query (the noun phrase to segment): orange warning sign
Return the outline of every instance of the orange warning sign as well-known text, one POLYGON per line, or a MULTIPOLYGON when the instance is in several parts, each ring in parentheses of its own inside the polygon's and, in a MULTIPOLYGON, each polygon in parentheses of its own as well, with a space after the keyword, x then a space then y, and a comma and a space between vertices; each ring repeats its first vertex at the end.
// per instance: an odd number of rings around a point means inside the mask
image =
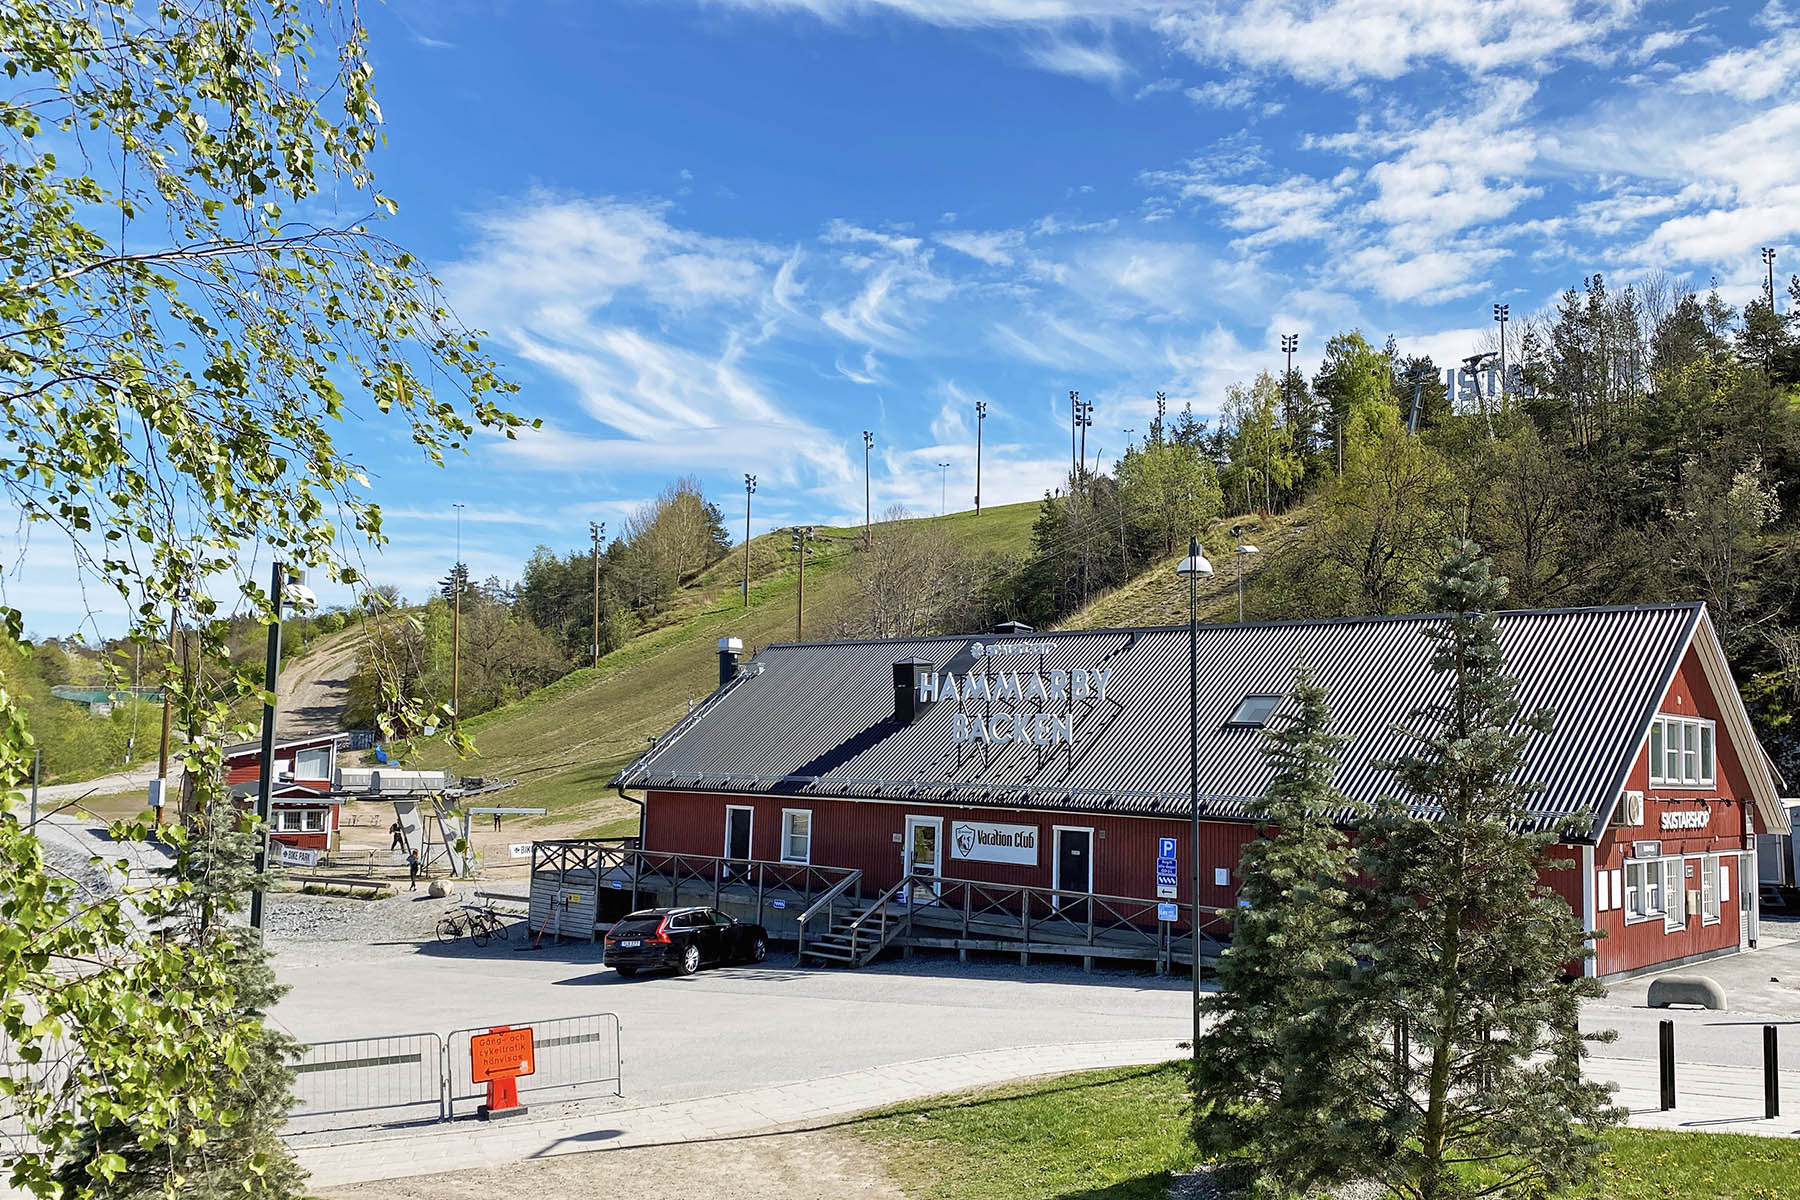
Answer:
POLYGON ((516 1028, 497 1027, 488 1033, 471 1037, 472 1083, 484 1083, 532 1075, 535 1071, 533 1030, 529 1027, 516 1028))

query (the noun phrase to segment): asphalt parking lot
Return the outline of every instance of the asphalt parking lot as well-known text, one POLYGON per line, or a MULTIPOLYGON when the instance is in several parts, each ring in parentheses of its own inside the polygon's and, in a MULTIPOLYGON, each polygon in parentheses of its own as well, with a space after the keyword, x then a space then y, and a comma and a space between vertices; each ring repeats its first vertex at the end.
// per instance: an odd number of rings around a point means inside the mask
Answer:
POLYGON ((1081 972, 1078 965, 957 964, 952 956, 883 963, 856 971, 797 968, 792 954, 775 953, 761 965, 706 969, 689 979, 653 973, 627 981, 601 964, 600 946, 570 943, 523 953, 517 931, 509 941, 478 950, 468 943, 367 945, 293 942, 279 948, 276 969, 292 990, 276 1009, 275 1020, 304 1041, 458 1029, 599 1012, 617 1013, 622 1025, 625 1091, 634 1101, 659 1102, 836 1074, 875 1066, 973 1051, 1092 1041, 1184 1037, 1190 1029, 1187 980, 1134 972, 1081 972))
MULTIPOLYGON (((524 952, 516 925, 511 940, 478 950, 464 940, 450 946, 399 939, 384 943, 289 941, 278 948, 277 969, 292 989, 274 1015, 294 1035, 307 1041, 458 1029, 598 1012, 616 1012, 623 1026, 624 1092, 636 1103, 677 1100, 973 1051, 1127 1039, 1184 1038, 1190 1029, 1187 980, 1128 970, 1081 971, 1077 964, 958 963, 949 955, 890 961, 856 971, 797 967, 792 955, 775 954, 762 965, 710 969, 690 978, 651 974, 628 981, 602 965, 600 946, 573 942, 524 952)), ((1585 1026, 1617 1029, 1619 1040, 1596 1051, 1607 1058, 1654 1060, 1658 1020, 1675 1020, 1680 1061, 1747 1066, 1760 1062, 1762 1023, 1780 1023, 1800 1058, 1800 944, 1799 940, 1691 968, 1722 981, 1734 1003, 1727 1013, 1656 1011, 1643 1006, 1647 980, 1624 981, 1586 1010, 1585 1026)), ((1770 943, 1793 934, 1793 927, 1771 923, 1770 943)))

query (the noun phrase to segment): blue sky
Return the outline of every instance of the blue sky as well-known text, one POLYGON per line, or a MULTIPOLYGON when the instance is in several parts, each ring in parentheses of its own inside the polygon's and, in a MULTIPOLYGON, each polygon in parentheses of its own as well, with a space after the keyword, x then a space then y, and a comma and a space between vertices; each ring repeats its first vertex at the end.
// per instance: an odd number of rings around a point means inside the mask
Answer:
MULTIPOLYGON (((875 432, 874 503, 935 513, 943 461, 951 509, 969 507, 974 487, 973 403, 988 401, 983 498, 994 504, 1037 497, 1067 469, 1067 390, 1097 403, 1090 443, 1111 457, 1148 422, 1157 389, 1210 415, 1229 384, 1280 366, 1279 334, 1297 332, 1309 373, 1329 334, 1352 327, 1446 362, 1492 343, 1491 303, 1525 318, 1597 270, 1616 288, 1659 267, 1741 304, 1760 286, 1759 246, 1776 246, 1780 275, 1800 267, 1800 11, 1770 2, 1699 7, 1628 0, 1274 0, 683 0, 608 4, 395 0, 365 7, 389 138, 378 180, 402 207, 384 231, 428 260, 523 390, 515 406, 545 427, 513 445, 486 438, 444 472, 415 461, 401 436, 359 444, 394 539, 371 573, 419 596, 453 559, 453 502, 464 503, 463 552, 476 574, 513 578, 533 545, 582 546, 590 519, 618 531, 626 514, 679 472, 697 473, 741 534, 744 471, 759 475, 755 526, 862 519, 861 429, 875 432)), ((34 629, 71 627, 66 588, 12 589, 34 629)))

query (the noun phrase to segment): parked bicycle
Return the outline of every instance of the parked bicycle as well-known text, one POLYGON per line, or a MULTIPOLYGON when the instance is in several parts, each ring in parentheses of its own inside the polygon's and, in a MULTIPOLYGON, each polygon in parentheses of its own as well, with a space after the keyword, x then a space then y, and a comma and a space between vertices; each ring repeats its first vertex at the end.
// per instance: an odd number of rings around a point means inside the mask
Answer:
POLYGON ((466 934, 477 947, 484 947, 495 935, 504 941, 509 936, 506 924, 489 908, 463 904, 459 910, 447 914, 437 923, 436 934, 441 942, 450 944, 466 934))

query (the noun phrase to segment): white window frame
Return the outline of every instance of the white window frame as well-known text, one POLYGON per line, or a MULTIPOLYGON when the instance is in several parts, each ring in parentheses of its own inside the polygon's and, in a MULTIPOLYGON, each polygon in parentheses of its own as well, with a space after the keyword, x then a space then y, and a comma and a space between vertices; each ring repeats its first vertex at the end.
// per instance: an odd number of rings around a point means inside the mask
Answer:
POLYGON ((1685 857, 1671 856, 1659 860, 1662 866, 1663 896, 1665 931, 1685 929, 1690 915, 1687 910, 1685 857))
POLYGON ((302 832, 311 833, 321 833, 328 832, 327 810, 322 808, 309 808, 301 810, 302 832))
POLYGON ((273 827, 275 832, 294 833, 303 832, 301 825, 301 810, 286 807, 276 810, 273 816, 273 827))
POLYGON ((1660 864, 1662 859, 1628 859, 1623 868, 1625 884, 1624 908, 1626 924, 1664 918, 1664 903, 1662 889, 1663 872, 1660 864))
POLYGON ((780 853, 782 862, 797 865, 810 865, 813 811, 809 809, 795 809, 783 808, 782 815, 780 853), (804 816, 806 825, 805 838, 805 854, 799 858, 790 854, 790 844, 793 838, 792 820, 793 816, 804 816))
POLYGON ((1676 788, 1709 788, 1717 785, 1717 740, 1715 723, 1708 719, 1660 713, 1653 720, 1646 744, 1650 784, 1655 787, 1676 788))
POLYGON ((1717 925, 1721 919, 1722 890, 1724 878, 1720 856, 1708 855, 1701 859, 1701 917, 1703 925, 1717 925))
POLYGON ((332 752, 329 746, 301 748, 295 751, 293 759, 293 771, 295 779, 318 780, 328 780, 332 778, 332 752), (324 767, 322 773, 303 773, 299 770, 301 759, 306 756, 324 756, 324 767))

